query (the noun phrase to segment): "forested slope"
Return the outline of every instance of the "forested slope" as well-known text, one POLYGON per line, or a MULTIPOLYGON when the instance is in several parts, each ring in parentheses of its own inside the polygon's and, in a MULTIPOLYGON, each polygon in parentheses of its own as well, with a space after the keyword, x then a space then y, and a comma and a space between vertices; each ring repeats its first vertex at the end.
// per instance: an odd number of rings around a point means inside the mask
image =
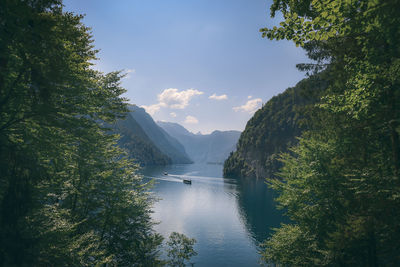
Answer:
POLYGON ((133 118, 130 113, 127 113, 126 118, 117 121, 114 125, 115 132, 121 136, 118 142, 118 145, 126 150, 130 158, 132 158, 138 163, 143 166, 150 165, 162 165, 171 164, 172 160, 168 156, 161 152, 149 138, 138 123, 133 118))
POLYGON ((241 135, 237 145, 237 150, 231 154, 224 164, 224 175, 231 177, 251 177, 264 178, 268 176, 273 176, 278 170, 282 163, 278 160, 280 152, 285 152, 290 147, 297 143, 296 137, 300 136, 301 132, 308 127, 305 118, 307 111, 307 105, 315 103, 319 99, 321 92, 326 86, 326 80, 325 82, 320 74, 303 80, 295 86, 272 98, 260 109, 254 115, 248 122, 245 129, 241 135))
POLYGON ((169 157, 172 161, 172 163, 179 164, 185 164, 192 163, 192 161, 186 153, 185 149, 182 144, 172 137, 160 127, 156 124, 152 118, 144 109, 139 107, 135 105, 129 105, 130 114, 134 120, 138 123, 145 133, 149 138, 161 152, 169 157))

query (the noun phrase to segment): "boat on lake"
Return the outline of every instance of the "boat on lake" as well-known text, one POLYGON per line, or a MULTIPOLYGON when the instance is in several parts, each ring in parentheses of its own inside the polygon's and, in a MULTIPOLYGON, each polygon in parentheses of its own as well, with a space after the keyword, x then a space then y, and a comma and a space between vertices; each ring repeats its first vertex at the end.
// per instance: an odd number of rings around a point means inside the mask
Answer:
POLYGON ((164 175, 168 175, 168 174, 165 170, 163 173, 164 175))
POLYGON ((191 184, 193 182, 189 179, 183 179, 183 183, 187 184, 191 184))

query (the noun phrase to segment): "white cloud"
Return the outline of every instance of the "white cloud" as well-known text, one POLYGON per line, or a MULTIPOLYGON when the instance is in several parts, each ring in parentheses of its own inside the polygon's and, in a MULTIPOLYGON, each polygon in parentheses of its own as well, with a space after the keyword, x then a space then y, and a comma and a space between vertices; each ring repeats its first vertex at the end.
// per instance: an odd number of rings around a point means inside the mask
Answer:
POLYGON ((125 70, 125 77, 123 78, 128 79, 132 78, 131 77, 131 74, 135 74, 136 72, 136 70, 134 69, 129 69, 125 70))
POLYGON ((250 95, 246 98, 251 99, 252 97, 252 95, 250 95))
POLYGON ((177 114, 175 112, 171 112, 170 115, 170 116, 175 118, 176 116, 177 118, 177 114))
POLYGON ((196 117, 192 116, 186 116, 186 118, 184 122, 190 124, 196 124, 198 123, 198 119, 196 117))
POLYGON ((226 100, 228 98, 226 94, 225 94, 218 96, 214 93, 213 95, 209 96, 209 99, 220 100, 226 100))
POLYGON ((157 112, 159 111, 161 107, 160 103, 158 104, 150 105, 148 106, 144 105, 140 106, 145 109, 147 113, 148 113, 152 116, 157 112))
MULTIPOLYGON (((201 95, 204 93, 195 89, 191 89, 180 91, 175 88, 170 88, 164 90, 157 96, 159 103, 147 106, 148 105, 142 105, 141 107, 145 108, 146 112, 152 115, 159 111, 161 107, 167 107, 173 109, 182 109, 186 108, 189 104, 190 100, 197 95, 201 95)), ((172 112, 169 114, 173 117, 176 117, 176 114, 172 112)))
POLYGON ((170 89, 166 89, 160 94, 158 96, 159 103, 163 106, 168 107, 174 109, 183 109, 188 106, 190 101, 194 96, 203 94, 203 92, 194 89, 190 89, 182 91, 177 90, 179 89, 173 88, 168 88, 170 89))
POLYGON ((257 98, 247 101, 244 105, 236 107, 233 107, 233 110, 237 111, 241 111, 250 113, 250 114, 255 112, 259 107, 259 106, 262 102, 262 100, 261 98, 257 98))

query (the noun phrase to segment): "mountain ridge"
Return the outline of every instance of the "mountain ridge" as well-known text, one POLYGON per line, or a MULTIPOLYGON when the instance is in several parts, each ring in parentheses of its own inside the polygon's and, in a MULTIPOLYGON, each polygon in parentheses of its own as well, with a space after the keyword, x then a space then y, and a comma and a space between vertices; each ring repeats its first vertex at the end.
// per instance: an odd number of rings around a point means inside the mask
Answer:
POLYGON ((152 165, 187 164, 193 162, 186 153, 182 144, 170 135, 155 123, 153 119, 144 109, 134 105, 128 105, 129 112, 126 115, 124 119, 117 120, 111 127, 114 133, 120 134, 120 138, 117 144, 121 147, 125 149, 129 156, 134 159, 137 163, 143 166, 152 165))
POLYGON ((141 127, 131 115, 130 113, 127 113, 125 118, 116 121, 112 127, 114 132, 120 134, 120 138, 117 144, 121 147, 125 149, 129 156, 135 160, 139 164, 143 166, 150 165, 164 165, 171 164, 172 162, 171 158, 161 152, 158 148, 150 139, 141 127))
POLYGON ((301 81, 294 86, 285 90, 284 92, 273 97, 257 111, 247 123, 246 127, 239 139, 236 151, 230 154, 229 158, 224 163, 224 176, 244 178, 252 177, 259 178, 274 177, 279 170, 282 164, 279 159, 281 153, 287 152, 289 148, 297 144, 297 139, 307 127, 305 119, 307 106, 312 105, 318 102, 322 93, 327 88, 327 81, 323 79, 323 75, 314 75, 301 81))
POLYGON ((229 155, 229 153, 235 150, 237 141, 240 135, 240 132, 235 130, 225 131, 216 130, 209 134, 195 134, 189 131, 178 123, 157 121, 157 124, 162 128, 170 135, 181 142, 190 158, 195 162, 219 164, 222 164, 229 155))
POLYGON ((172 137, 165 131, 155 123, 153 119, 144 109, 139 107, 135 105, 129 105, 128 107, 130 112, 129 113, 138 123, 142 128, 152 142, 158 147, 160 151, 172 159, 172 163, 179 164, 187 164, 193 162, 187 154, 183 145, 179 141, 172 137))

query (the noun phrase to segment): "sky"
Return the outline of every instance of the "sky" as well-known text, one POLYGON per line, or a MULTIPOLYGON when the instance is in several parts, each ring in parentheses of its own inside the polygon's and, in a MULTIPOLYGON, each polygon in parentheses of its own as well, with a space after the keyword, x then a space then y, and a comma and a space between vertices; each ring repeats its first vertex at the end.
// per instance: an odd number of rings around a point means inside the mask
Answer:
POLYGON ((296 69, 295 64, 309 61, 302 49, 287 41, 272 41, 262 37, 258 29, 279 24, 279 17, 271 19, 269 13, 270 0, 72 0, 64 1, 65 10, 79 14, 85 14, 83 21, 85 25, 91 27, 95 48, 100 50, 95 68, 104 72, 123 70, 126 74, 121 84, 127 91, 124 95, 131 103, 145 108, 156 121, 176 122, 193 132, 209 133, 215 130, 243 130, 255 111, 271 98, 300 81, 306 75, 296 69))

